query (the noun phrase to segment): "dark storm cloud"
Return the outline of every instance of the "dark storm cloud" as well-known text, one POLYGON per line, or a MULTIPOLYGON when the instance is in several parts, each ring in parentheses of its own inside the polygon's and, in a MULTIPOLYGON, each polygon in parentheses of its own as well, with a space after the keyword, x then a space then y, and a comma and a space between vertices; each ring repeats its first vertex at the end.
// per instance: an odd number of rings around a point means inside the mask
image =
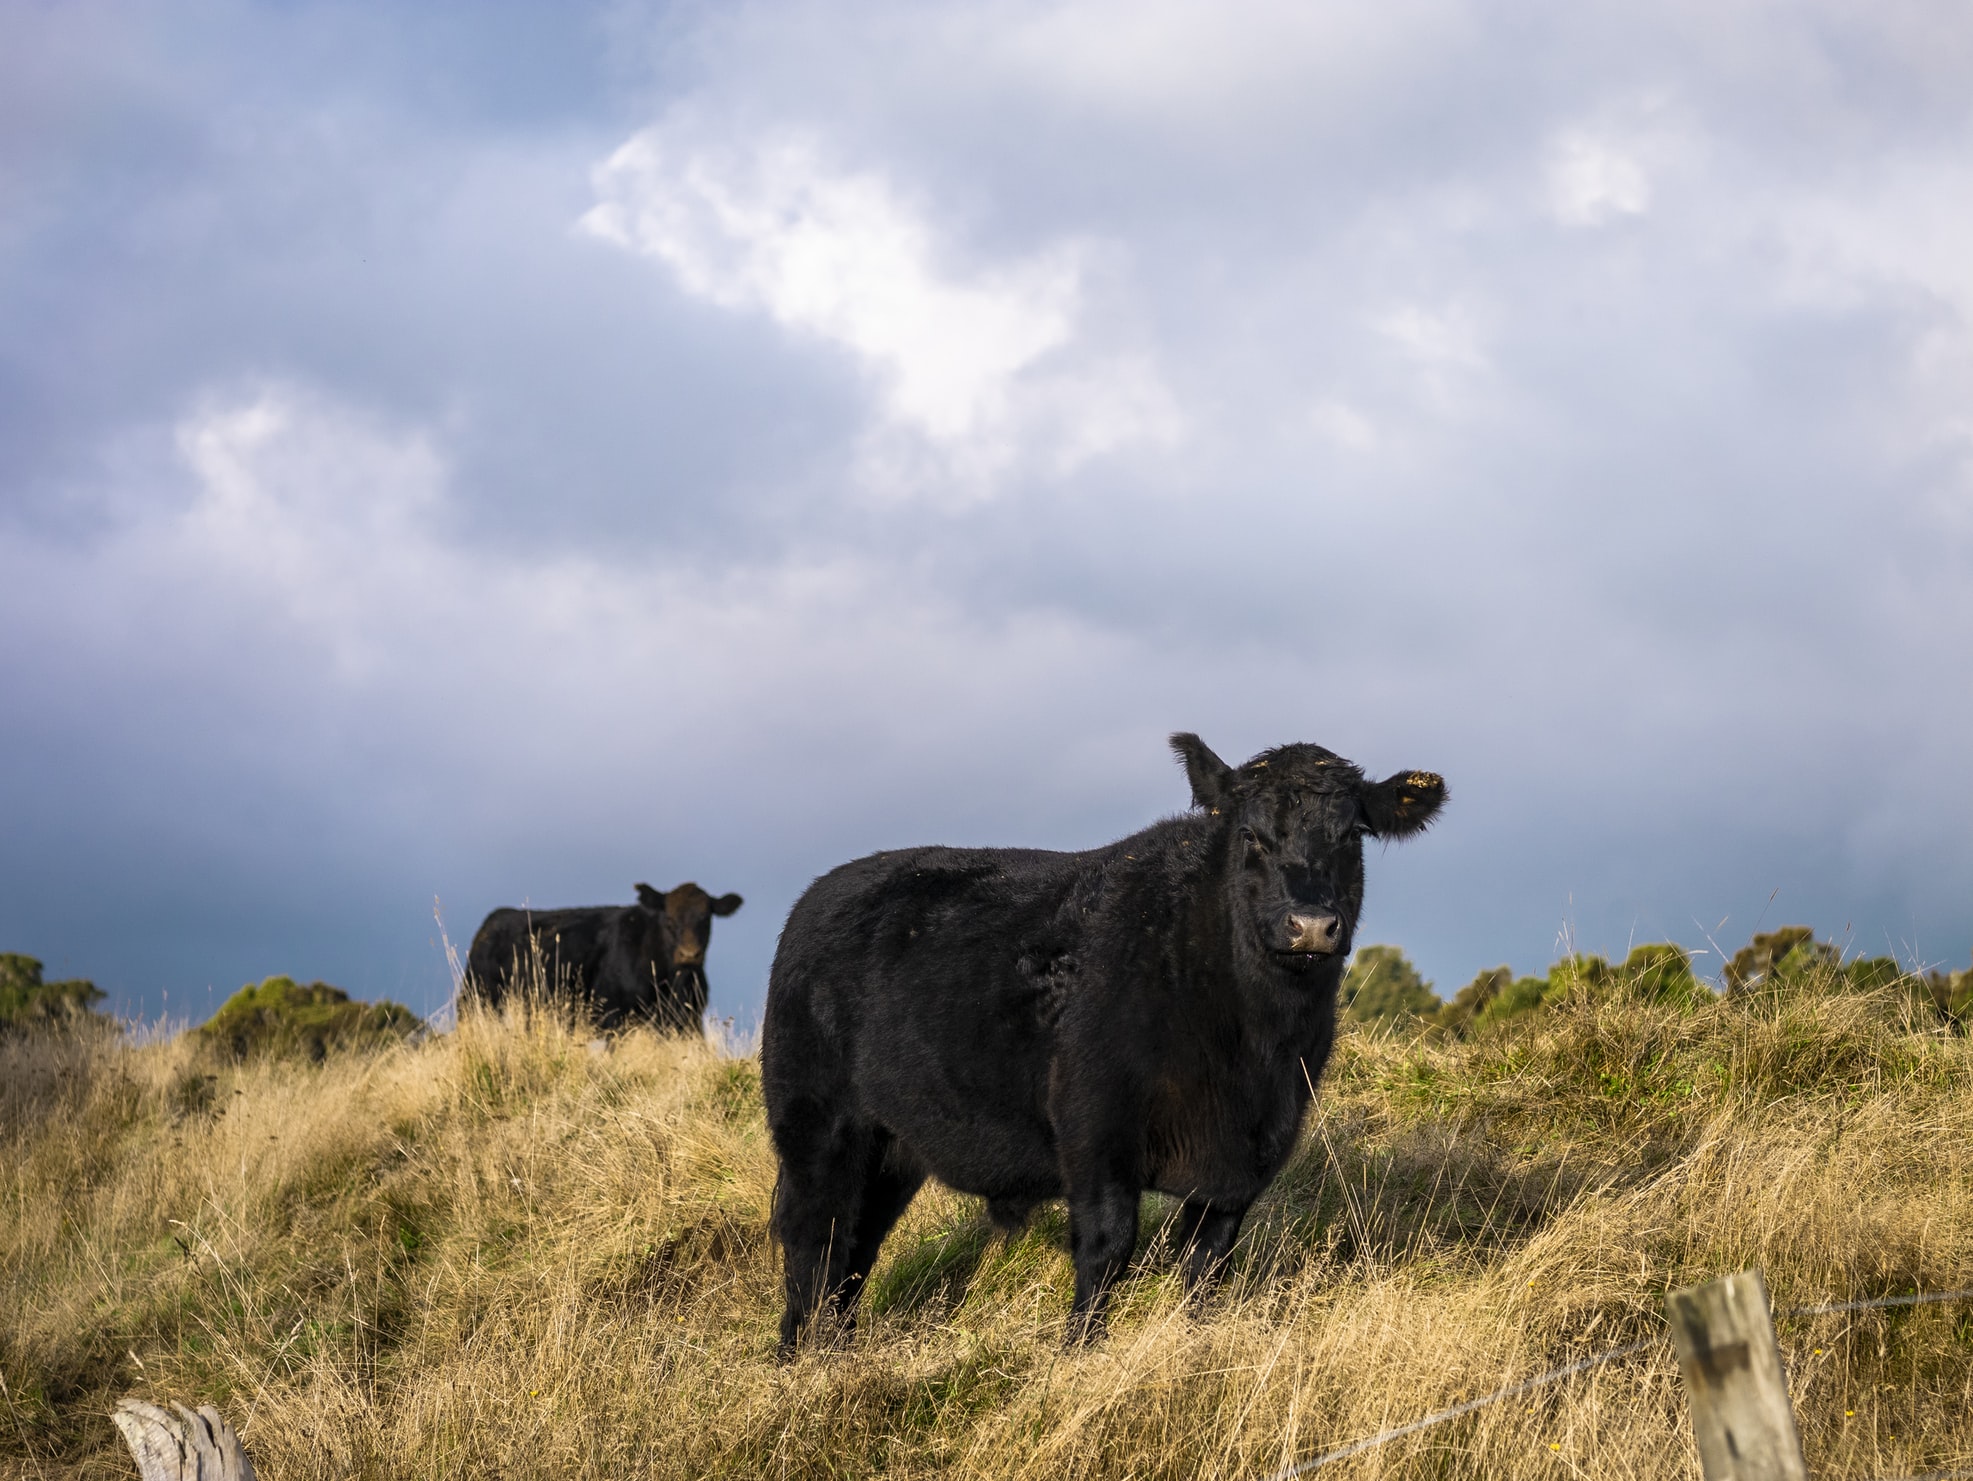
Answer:
POLYGON ((1077 5, 1005 7, 763 6, 596 12, 209 7, 173 21, 65 6, 10 25, 0 160, 10 204, 0 234, 0 679, 7 691, 0 939, 156 1008, 280 970, 429 1002, 444 989, 431 897, 461 939, 490 905, 624 899, 633 879, 742 890, 749 907, 720 928, 714 1007, 749 1013, 786 903, 812 873, 866 848, 932 839, 1077 845, 1115 835, 1184 800, 1160 737, 1194 727, 1229 757, 1294 737, 1322 741, 1378 770, 1441 769, 1457 801, 1434 835, 1375 859, 1368 932, 1410 947, 1444 992, 1498 959, 1536 968, 1565 933, 1590 950, 1661 937, 1728 946, 1785 917, 1934 962, 1973 945, 1963 766, 1973 605, 1972 28, 1929 8, 1603 7, 1077 5))

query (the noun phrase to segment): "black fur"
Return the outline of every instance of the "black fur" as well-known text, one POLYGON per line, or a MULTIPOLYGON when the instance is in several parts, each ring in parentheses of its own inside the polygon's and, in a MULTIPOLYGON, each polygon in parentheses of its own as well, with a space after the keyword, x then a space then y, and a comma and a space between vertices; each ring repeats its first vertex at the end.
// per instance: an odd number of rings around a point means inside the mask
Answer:
POLYGON ((672 1031, 702 1033, 708 988, 704 967, 713 916, 731 915, 743 902, 737 893, 712 899, 698 885, 687 882, 666 893, 639 883, 637 904, 538 911, 498 908, 484 920, 469 950, 465 995, 495 1007, 515 985, 539 983, 549 994, 586 1002, 600 1027, 613 1029, 633 1021, 650 1022, 672 1031))
POLYGON ((785 1255, 784 1356, 819 1311, 851 1331, 858 1297, 884 1238, 927 1175, 986 1199, 995 1223, 1017 1225, 1036 1201, 1066 1196, 1076 1276, 1071 1338, 1100 1332, 1107 1293, 1135 1245, 1140 1194, 1149 1187, 1182 1197, 1187 1283, 1195 1289, 1217 1276, 1248 1207, 1286 1161, 1335 1033, 1336 993, 1363 897, 1362 836, 1404 837, 1427 826, 1446 798, 1440 777, 1411 771, 1371 784, 1355 766, 1314 745, 1286 745, 1231 769, 1190 733, 1172 737, 1198 809, 1086 853, 933 847, 878 853, 819 878, 792 908, 772 966, 761 1041, 763 1090, 780 1168, 772 1221, 785 1255))

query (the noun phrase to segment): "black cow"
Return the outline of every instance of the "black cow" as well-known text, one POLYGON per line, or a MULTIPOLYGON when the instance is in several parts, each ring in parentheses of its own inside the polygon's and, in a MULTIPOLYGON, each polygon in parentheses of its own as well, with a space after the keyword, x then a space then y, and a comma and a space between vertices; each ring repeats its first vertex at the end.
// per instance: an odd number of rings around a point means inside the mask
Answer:
POLYGON ((793 906, 772 965, 762 1035, 762 1085, 780 1169, 771 1218, 785 1258, 784 1358, 810 1319, 828 1307, 845 1336, 882 1241, 928 1174, 986 1200, 995 1223, 1015 1228, 1038 1200, 1066 1196, 1075 1274, 1071 1340, 1100 1334, 1108 1291, 1135 1247, 1141 1193, 1152 1188, 1180 1197, 1188 1289, 1216 1280, 1248 1208, 1285 1163, 1335 1035, 1337 992, 1363 898, 1363 837, 1398 838, 1423 830, 1447 798, 1440 776, 1410 771, 1370 783, 1356 766, 1313 744, 1283 745, 1232 769, 1191 733, 1170 740, 1186 768, 1197 810, 1085 853, 930 847, 875 854, 824 874, 793 906))
POLYGON ((467 994, 493 1007, 518 984, 586 1002, 600 1027, 616 1029, 628 1021, 646 1021, 677 1032, 700 1032, 709 991, 704 969, 713 916, 729 916, 742 905, 741 895, 729 893, 714 899, 690 881, 662 894, 642 882, 635 886, 638 904, 535 911, 501 908, 490 913, 475 936, 468 956, 467 994))

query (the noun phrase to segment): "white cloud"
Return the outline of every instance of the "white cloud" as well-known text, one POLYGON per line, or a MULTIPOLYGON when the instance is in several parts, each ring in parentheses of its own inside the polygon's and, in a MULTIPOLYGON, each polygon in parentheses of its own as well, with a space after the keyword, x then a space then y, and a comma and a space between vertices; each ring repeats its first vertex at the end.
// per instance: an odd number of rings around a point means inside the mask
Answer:
POLYGON ((1486 411, 1479 395, 1490 388, 1493 367, 1483 344, 1478 314, 1462 302, 1434 308, 1418 303, 1401 303, 1372 320, 1372 328, 1398 355, 1419 411, 1431 417, 1467 420, 1486 411))
POLYGON ((1118 112, 1215 128, 1252 107, 1276 108, 1282 98, 1318 97, 1341 114, 1436 45, 1446 45, 1470 24, 1458 5, 1438 0, 1398 0, 1376 7, 1311 4, 1298 0, 1252 0, 1244 4, 1202 5, 1190 0, 1079 0, 1033 7, 1017 18, 989 8, 972 20, 980 35, 969 38, 1017 71, 1084 105, 1095 103, 1118 112))
MULTIPOLYGON (((1140 357, 1091 355, 1075 342, 1091 245, 1072 239, 1012 262, 961 271, 948 265, 925 212, 880 174, 833 168, 813 141, 787 136, 744 148, 697 148, 662 125, 633 136, 593 172, 597 203, 579 222, 587 233, 664 263, 687 291, 729 309, 764 313, 785 327, 833 342, 854 353, 878 380, 888 428, 914 435, 964 486, 979 489, 1026 449, 1058 470, 1139 441, 1169 441, 1179 417, 1155 370, 1140 357)), ((865 473, 878 484, 904 484, 926 450, 879 443, 865 448, 865 473)))
POLYGON ((1376 446, 1378 439, 1376 429, 1362 413, 1345 401, 1330 398, 1318 401, 1308 412, 1309 426, 1326 440, 1351 452, 1368 452, 1376 446))
MULTIPOLYGON (((16 571, 41 604, 75 602, 124 634, 162 613, 191 646, 229 654, 296 690, 304 709, 381 708, 401 727, 411 713, 429 713, 414 729, 458 763, 507 771, 562 752, 576 723, 585 754, 620 776, 681 747, 706 761, 790 724, 811 738, 881 729, 898 748, 971 731, 1018 689, 1036 701, 1122 664, 1119 639, 1074 618, 1046 611, 975 617, 880 559, 840 552, 722 565, 663 550, 600 556, 474 548, 448 526, 456 494, 445 439, 431 428, 388 422, 307 387, 285 381, 204 396, 173 430, 172 446, 191 487, 177 500, 144 499, 103 543, 16 571), (472 716, 470 726, 446 727, 444 715, 472 716)), ((99 662, 143 661, 117 638, 99 662)))
POLYGON ((1668 189, 1704 182, 1713 144, 1684 98, 1664 88, 1639 92, 1606 97, 1585 113, 1548 129, 1542 160, 1542 186, 1546 211, 1557 222, 1576 229, 1605 227, 1628 218, 1642 218, 1663 210, 1668 189))
POLYGON ((1458 308, 1435 310, 1412 304, 1397 306, 1378 321, 1378 329, 1409 356, 1422 365, 1436 369, 1482 370, 1487 364, 1471 315, 1458 308))
POLYGON ((395 432, 332 402, 290 386, 264 385, 243 396, 211 396, 176 428, 176 449, 197 483, 193 502, 162 529, 146 529, 145 538, 165 564, 176 563, 185 575, 247 593, 262 612, 280 613, 325 641, 344 676, 357 676, 381 663, 388 648, 376 626, 380 596, 415 588, 426 573, 428 522, 437 509, 448 470, 430 435, 395 432))
POLYGON ((1553 142, 1546 170, 1551 210, 1558 220, 1568 225, 1584 227, 1601 226, 1619 217, 1643 215, 1651 204, 1651 181, 1640 159, 1615 138, 1589 130, 1571 128, 1553 142))

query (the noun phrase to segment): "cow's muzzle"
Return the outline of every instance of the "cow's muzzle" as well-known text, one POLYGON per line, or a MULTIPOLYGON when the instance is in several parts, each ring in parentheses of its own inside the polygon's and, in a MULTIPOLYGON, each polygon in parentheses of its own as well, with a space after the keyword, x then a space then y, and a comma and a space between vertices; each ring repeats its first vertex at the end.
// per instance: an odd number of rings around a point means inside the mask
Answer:
POLYGON ((1343 923, 1336 914, 1328 912, 1290 913, 1284 921, 1288 942, 1284 954, 1297 957, 1324 957, 1336 954, 1341 944, 1343 923))

